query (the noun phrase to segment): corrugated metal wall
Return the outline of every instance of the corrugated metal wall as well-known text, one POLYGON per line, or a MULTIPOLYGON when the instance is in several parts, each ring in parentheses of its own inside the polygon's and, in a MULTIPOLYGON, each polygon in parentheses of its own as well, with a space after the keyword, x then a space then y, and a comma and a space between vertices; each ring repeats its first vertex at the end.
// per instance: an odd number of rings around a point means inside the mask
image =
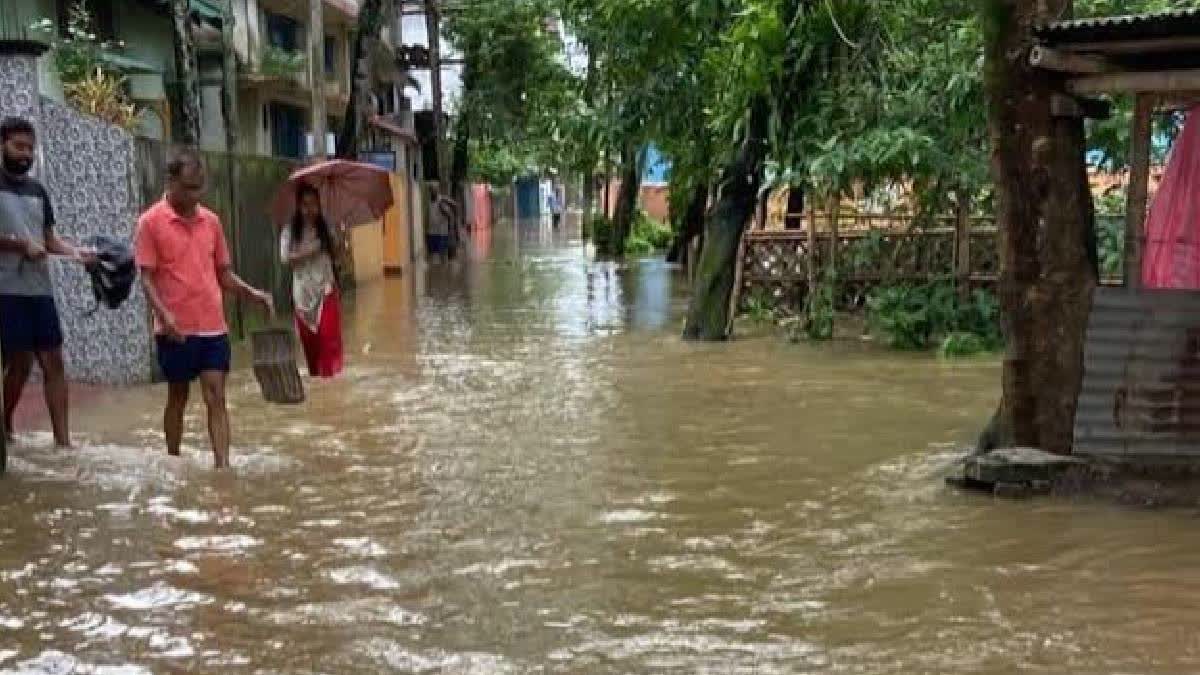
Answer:
POLYGON ((1075 429, 1075 452, 1079 455, 1145 461, 1200 459, 1200 293, 1193 291, 1132 291, 1122 288, 1099 288, 1095 294, 1088 328, 1083 387, 1078 405, 1075 429))

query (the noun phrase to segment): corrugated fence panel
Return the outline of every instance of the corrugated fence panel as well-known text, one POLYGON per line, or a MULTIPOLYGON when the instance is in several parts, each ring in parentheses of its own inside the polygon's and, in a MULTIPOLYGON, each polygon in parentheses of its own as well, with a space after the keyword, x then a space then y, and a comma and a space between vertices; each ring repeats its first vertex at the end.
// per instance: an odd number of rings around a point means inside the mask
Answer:
POLYGON ((1193 291, 1132 291, 1122 288, 1100 288, 1095 293, 1087 334, 1084 381, 1077 409, 1075 432, 1075 453, 1082 455, 1146 461, 1200 458, 1200 293, 1193 291))

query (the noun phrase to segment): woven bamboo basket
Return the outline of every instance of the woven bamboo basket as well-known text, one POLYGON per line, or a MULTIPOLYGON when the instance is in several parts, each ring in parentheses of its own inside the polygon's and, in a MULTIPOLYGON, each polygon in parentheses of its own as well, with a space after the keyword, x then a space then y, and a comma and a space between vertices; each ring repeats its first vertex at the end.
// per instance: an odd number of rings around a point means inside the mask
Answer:
POLYGON ((305 400, 304 388, 297 365, 295 351, 295 341, 292 331, 284 329, 269 329, 253 332, 252 337, 254 371, 265 399, 270 402, 281 404, 298 404, 305 400))

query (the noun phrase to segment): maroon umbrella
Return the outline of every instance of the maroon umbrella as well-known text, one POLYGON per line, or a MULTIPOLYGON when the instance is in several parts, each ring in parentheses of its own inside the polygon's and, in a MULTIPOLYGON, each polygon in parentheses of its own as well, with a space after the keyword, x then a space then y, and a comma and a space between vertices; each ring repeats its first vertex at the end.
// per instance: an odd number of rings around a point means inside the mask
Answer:
POLYGON ((294 172, 279 190, 272 204, 272 218, 277 227, 291 222, 297 206, 296 197, 298 188, 305 184, 314 187, 319 191, 324 216, 331 225, 357 225, 380 219, 394 203, 389 171, 372 165, 342 160, 332 160, 318 163, 294 172))

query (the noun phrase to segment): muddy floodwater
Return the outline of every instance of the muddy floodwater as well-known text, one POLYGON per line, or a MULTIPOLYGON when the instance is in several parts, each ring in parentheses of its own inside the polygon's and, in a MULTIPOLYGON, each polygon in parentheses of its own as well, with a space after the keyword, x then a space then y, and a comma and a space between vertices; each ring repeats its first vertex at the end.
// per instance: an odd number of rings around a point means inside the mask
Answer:
POLYGON ((591 261, 579 243, 532 226, 505 227, 475 244, 474 260, 361 289, 347 315, 349 366, 344 378, 310 386, 308 403, 292 408, 263 404, 242 351, 230 394, 235 426, 233 473, 213 473, 198 408, 191 413, 184 460, 171 460, 161 451, 160 388, 116 392, 77 411, 74 424, 84 447, 76 453, 54 452, 45 433, 23 432, 0 486, 0 673, 897 673, 1190 673, 1200 671, 1200 541, 1194 512, 1137 510, 1088 501, 1001 502, 944 488, 942 474, 996 403, 999 365, 993 360, 955 362, 878 350, 853 339, 818 347, 758 338, 717 345, 684 344, 677 339, 686 292, 678 272, 655 260, 616 266, 591 261))

